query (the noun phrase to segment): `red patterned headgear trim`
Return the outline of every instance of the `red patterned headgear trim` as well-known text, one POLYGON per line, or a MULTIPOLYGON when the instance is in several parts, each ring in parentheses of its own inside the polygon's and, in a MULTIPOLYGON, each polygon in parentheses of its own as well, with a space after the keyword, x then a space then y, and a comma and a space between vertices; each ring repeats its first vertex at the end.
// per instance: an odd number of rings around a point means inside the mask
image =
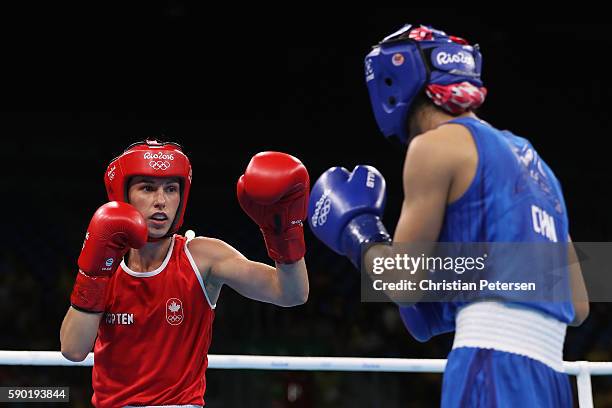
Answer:
POLYGON ((454 115, 460 114, 478 108, 485 100, 488 90, 484 87, 478 87, 468 82, 461 82, 461 83, 445 85, 431 84, 426 87, 426 93, 433 103, 454 115))

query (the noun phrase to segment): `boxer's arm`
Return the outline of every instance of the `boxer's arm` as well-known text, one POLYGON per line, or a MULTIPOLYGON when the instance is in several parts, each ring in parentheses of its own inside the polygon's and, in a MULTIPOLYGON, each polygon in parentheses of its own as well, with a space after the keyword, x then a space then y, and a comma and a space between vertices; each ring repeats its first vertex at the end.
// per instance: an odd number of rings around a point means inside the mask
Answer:
MULTIPOLYGON (((408 149, 403 171, 403 182, 404 198, 399 219, 397 223, 393 239, 395 243, 435 243, 438 239, 442 225, 451 186, 454 176, 465 162, 454 148, 453 140, 455 136, 453 127, 442 127, 413 139, 408 149)), ((396 302, 404 325, 416 340, 424 342, 436 335, 447 332, 451 329, 442 319, 441 310, 438 303, 396 302)), ((367 257, 382 256, 394 256, 393 247, 381 247, 377 248, 379 253, 367 253, 367 257)), ((422 295, 416 291, 410 295, 412 300, 418 300, 422 295)), ((423 271, 417 271, 414 276, 418 281, 423 271)), ((423 253, 428 249, 422 246, 423 253)))
MULTIPOLYGON (((403 173, 403 184, 404 198, 399 219, 396 226, 393 239, 394 243, 433 243, 437 241, 444 217, 449 191, 454 173, 459 163, 458 155, 447 147, 453 145, 447 130, 443 127, 417 137, 412 141, 407 152, 403 173)), ((394 257, 396 253, 393 247, 382 245, 376 245, 366 252, 366 265, 372 265, 372 260, 376 257, 394 257)), ((418 293, 414 293, 414 298, 418 298, 418 293)), ((412 276, 418 278, 419 272, 412 276)))
POLYGON ((105 297, 111 275, 115 272, 123 256, 129 248, 140 248, 146 243, 148 232, 145 220, 142 215, 130 204, 119 202, 110 202, 101 206, 94 214, 90 222, 84 243, 78 261, 79 269, 70 299, 71 305, 64 319, 60 330, 61 352, 68 359, 72 361, 82 361, 92 349, 96 336, 99 324, 105 309, 105 297))
POLYGON ((104 313, 85 313, 77 310, 70 306, 62 323, 60 331, 61 353, 68 360, 76 362, 84 360, 92 349, 96 337, 99 324, 104 313))
POLYGON ((211 285, 219 288, 223 285, 228 285, 242 295, 249 298, 285 307, 295 306, 305 303, 308 297, 309 288, 307 270, 303 257, 295 263, 285 264, 277 263, 275 268, 266 264, 249 260, 237 250, 221 240, 200 237, 189 242, 189 249, 205 281, 211 285))
POLYGON ((449 192, 457 159, 456 155, 446 146, 451 143, 447 138, 436 134, 425 134, 413 140, 407 153, 403 171, 403 185, 404 199, 402 205, 400 217, 396 226, 394 237, 394 242, 436 242, 443 222, 449 192))
POLYGON ((570 283, 572 294, 572 301, 575 311, 575 315, 574 319, 570 324, 570 326, 580 326, 588 316, 590 307, 587 293, 583 277, 581 268, 571 237, 568 236, 568 259, 570 283))

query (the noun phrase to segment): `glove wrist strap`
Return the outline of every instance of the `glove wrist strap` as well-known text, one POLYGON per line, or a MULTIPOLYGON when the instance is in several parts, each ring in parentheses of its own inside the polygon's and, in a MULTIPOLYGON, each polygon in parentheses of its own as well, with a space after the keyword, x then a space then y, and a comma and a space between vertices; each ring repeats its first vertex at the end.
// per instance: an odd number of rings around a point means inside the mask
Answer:
POLYGON ((381 242, 391 243, 392 240, 381 220, 379 216, 372 214, 362 214, 352 219, 343 230, 341 241, 341 247, 342 251, 351 261, 356 268, 361 270, 362 250, 364 245, 371 243, 383 243, 381 242))
POLYGON ((73 307, 80 311, 88 313, 102 313, 105 309, 105 298, 110 278, 106 276, 100 277, 92 277, 79 270, 73 289, 70 300, 73 307))
POLYGON ((261 230, 267 247, 268 255, 277 262, 287 264, 296 262, 305 256, 305 245, 303 228, 300 224, 295 226, 279 234, 277 234, 270 230, 264 229, 261 230))

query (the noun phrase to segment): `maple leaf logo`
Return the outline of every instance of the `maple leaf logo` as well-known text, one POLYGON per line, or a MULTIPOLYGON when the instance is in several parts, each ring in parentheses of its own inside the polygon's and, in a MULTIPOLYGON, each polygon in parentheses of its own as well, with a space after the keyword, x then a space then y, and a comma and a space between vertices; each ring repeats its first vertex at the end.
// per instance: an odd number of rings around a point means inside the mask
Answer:
POLYGON ((174 313, 178 312, 181 306, 177 304, 177 303, 173 301, 168 307, 170 311, 174 313))

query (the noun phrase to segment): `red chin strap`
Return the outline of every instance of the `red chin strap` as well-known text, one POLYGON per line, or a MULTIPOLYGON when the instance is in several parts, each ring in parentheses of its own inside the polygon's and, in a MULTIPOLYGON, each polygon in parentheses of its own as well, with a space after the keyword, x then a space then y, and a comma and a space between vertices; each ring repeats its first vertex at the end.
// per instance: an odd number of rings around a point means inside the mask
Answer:
POLYGON ((455 115, 464 113, 477 108, 484 102, 488 90, 484 87, 478 87, 468 82, 447 85, 431 84, 426 87, 426 94, 432 100, 434 104, 455 115))

